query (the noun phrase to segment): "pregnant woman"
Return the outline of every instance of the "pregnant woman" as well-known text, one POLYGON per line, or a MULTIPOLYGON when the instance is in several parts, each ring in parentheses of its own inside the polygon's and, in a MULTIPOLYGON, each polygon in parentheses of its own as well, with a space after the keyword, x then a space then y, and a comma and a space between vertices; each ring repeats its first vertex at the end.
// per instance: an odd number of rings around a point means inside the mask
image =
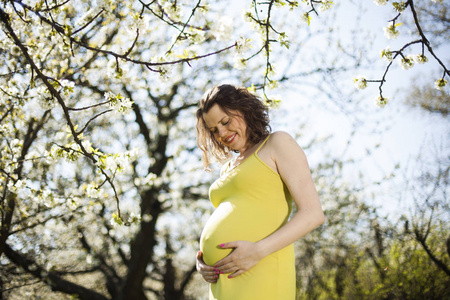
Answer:
POLYGON ((304 152, 289 134, 282 132, 270 133, 268 109, 259 99, 244 88, 227 85, 220 85, 207 92, 201 100, 197 115, 198 144, 203 153, 205 167, 209 166, 211 157, 224 163, 219 177, 210 188, 210 199, 215 209, 205 226, 200 239, 200 250, 197 255, 197 269, 206 281, 210 283, 209 299, 230 300, 295 300, 295 257, 292 243, 308 233, 325 221, 323 213, 304 152), (289 221, 293 201, 298 209, 289 221), (233 160, 231 152, 238 153, 233 160))

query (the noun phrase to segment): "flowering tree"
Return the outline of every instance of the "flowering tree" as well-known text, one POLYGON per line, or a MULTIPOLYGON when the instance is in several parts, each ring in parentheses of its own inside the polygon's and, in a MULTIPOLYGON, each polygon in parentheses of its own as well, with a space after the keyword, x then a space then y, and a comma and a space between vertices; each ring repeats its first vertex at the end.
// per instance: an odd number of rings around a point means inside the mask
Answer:
MULTIPOLYGON (((269 104, 277 101, 267 92, 289 78, 277 77, 273 61, 279 58, 280 50, 289 53, 290 45, 301 41, 287 39, 280 16, 299 15, 305 28, 321 12, 331 8, 332 1, 250 1, 250 9, 244 12, 245 21, 255 30, 242 30, 242 22, 221 15, 228 1, 211 6, 202 1, 117 1, 113 0, 81 1, 31 1, 11 0, 0 3, 0 109, 0 154, 0 208, 1 212, 0 249, 2 268, 2 292, 33 293, 27 286, 38 286, 36 294, 45 294, 48 290, 76 296, 81 299, 142 299, 153 298, 180 299, 188 295, 194 272, 193 255, 202 221, 208 212, 206 184, 209 180, 200 170, 199 156, 194 149, 193 113, 198 99, 209 83, 235 77, 260 94, 269 104)), ((314 70, 328 75, 335 67, 314 70)))
MULTIPOLYGON (((369 82, 379 83, 379 96, 376 101, 377 106, 384 107, 388 102, 390 98, 383 96, 383 85, 385 84, 387 75, 394 61, 398 61, 399 65, 405 70, 412 68, 415 63, 420 64, 428 63, 429 57, 438 63, 442 71, 441 76, 435 82, 435 88, 442 91, 447 84, 447 79, 450 75, 450 71, 443 61, 435 52, 434 47, 440 45, 432 45, 429 39, 433 32, 428 35, 423 27, 417 11, 415 1, 410 0, 408 1, 400 1, 391 3, 396 13, 391 20, 389 20, 387 26, 383 28, 385 36, 389 39, 397 39, 400 34, 399 26, 403 25, 399 21, 403 15, 409 13, 412 18, 414 26, 413 32, 419 37, 416 40, 409 41, 397 50, 391 50, 389 46, 381 51, 381 58, 384 58, 388 63, 381 79, 377 80, 370 80, 361 75, 353 79, 357 88, 362 89, 366 88, 369 82), (421 52, 417 54, 407 54, 413 48, 418 45, 421 52)), ((444 4, 443 1, 435 0, 431 0, 431 5, 436 5, 439 9, 422 8, 429 6, 429 3, 419 2, 419 8, 423 11, 428 9, 428 16, 433 14, 429 12, 442 11, 447 11, 448 3, 444 4)), ((373 0, 378 5, 386 5, 390 2, 387 0, 373 0)), ((442 18, 439 23, 434 20, 439 28, 441 23, 445 26, 446 21, 442 18)), ((427 18, 426 13, 424 18, 427 18)), ((406 18, 410 17, 407 14, 406 18)))

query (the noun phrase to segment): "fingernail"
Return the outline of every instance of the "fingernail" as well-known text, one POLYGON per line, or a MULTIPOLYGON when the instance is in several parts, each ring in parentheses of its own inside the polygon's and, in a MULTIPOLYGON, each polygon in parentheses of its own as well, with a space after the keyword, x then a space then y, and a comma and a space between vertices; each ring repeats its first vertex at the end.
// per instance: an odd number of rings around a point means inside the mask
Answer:
POLYGON ((220 271, 220 274, 224 274, 224 272, 222 271, 220 271))
POLYGON ((218 245, 222 248, 226 245, 224 244, 223 244, 218 245))
POLYGON ((217 275, 215 275, 216 280, 219 276, 217 275))
POLYGON ((230 280, 232 278, 230 274, 228 277, 230 280))

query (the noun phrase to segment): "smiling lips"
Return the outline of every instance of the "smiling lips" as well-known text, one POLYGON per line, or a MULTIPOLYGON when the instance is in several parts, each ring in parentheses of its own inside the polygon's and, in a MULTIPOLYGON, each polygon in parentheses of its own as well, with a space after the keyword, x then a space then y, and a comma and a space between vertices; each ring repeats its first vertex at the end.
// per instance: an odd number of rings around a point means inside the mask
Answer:
POLYGON ((227 137, 228 138, 224 139, 225 143, 230 144, 234 139, 236 135, 236 133, 232 135, 227 137))

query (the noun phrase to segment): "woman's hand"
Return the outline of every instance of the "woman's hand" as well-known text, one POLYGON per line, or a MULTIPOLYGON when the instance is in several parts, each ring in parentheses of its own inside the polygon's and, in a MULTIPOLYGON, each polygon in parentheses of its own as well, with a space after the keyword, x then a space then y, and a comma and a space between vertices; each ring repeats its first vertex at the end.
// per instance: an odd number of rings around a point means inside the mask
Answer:
POLYGON ((232 278, 240 275, 247 271, 257 264, 264 256, 259 250, 256 243, 251 242, 247 241, 235 241, 219 245, 223 249, 228 249, 233 248, 234 250, 227 256, 215 264, 215 268, 219 271, 220 274, 225 273, 231 273, 227 278, 232 278))
POLYGON ((196 267, 197 271, 201 274, 205 281, 209 282, 210 283, 216 283, 217 281, 218 275, 220 271, 218 270, 214 267, 207 265, 203 260, 203 255, 202 251, 198 251, 197 253, 196 260, 196 267))

